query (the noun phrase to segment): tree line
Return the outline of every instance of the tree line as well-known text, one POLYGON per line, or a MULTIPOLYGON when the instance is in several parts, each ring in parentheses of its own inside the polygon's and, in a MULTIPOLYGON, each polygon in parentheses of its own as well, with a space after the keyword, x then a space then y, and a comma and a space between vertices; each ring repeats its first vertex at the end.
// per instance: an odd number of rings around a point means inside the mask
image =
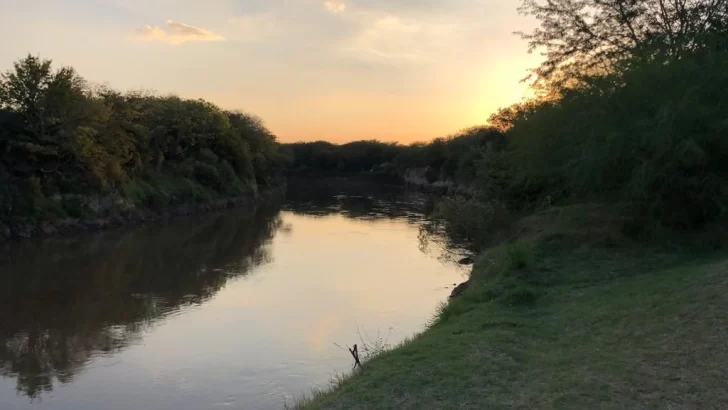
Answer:
POLYGON ((407 145, 381 142, 375 140, 357 141, 339 145, 323 141, 282 144, 291 159, 289 174, 299 176, 358 176, 393 177, 390 179, 401 181, 407 170, 422 169, 430 183, 440 180, 457 181, 462 184, 469 184, 474 181, 477 173, 477 163, 482 158, 484 151, 503 144, 503 134, 492 126, 481 126, 468 129, 447 137, 437 138, 428 143, 415 143, 407 145))
POLYGON ((142 92, 120 92, 106 86, 92 87, 71 67, 52 68, 52 61, 29 55, 0 76, 0 213, 4 218, 23 217, 49 219, 68 216, 77 217, 87 212, 83 198, 92 195, 117 198, 144 207, 161 207, 176 203, 210 200, 217 197, 247 194, 279 183, 288 161, 272 134, 257 117, 241 112, 224 111, 210 102, 142 92))

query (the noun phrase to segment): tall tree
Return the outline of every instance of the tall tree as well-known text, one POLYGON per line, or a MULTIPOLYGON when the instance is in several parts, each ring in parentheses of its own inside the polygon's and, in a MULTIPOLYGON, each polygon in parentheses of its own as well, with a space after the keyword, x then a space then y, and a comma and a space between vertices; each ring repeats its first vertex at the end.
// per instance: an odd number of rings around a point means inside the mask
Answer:
POLYGON ((87 97, 85 81, 71 67, 63 67, 56 71, 52 70, 51 61, 29 55, 14 64, 14 69, 0 75, 0 107, 12 111, 19 120, 10 123, 8 150, 12 151, 11 155, 15 172, 28 176, 38 171, 42 173, 59 172, 61 167, 70 166, 75 152, 72 142, 77 135, 88 135, 90 130, 83 128, 95 114, 93 105, 87 97))
POLYGON ((728 38, 728 0, 523 0, 520 12, 535 17, 541 22, 541 26, 530 33, 518 33, 529 42, 530 51, 542 50, 546 60, 532 72, 532 78, 537 85, 551 84, 561 85, 581 76, 612 71, 616 64, 632 59, 679 58, 682 54, 717 44, 715 40, 728 38))

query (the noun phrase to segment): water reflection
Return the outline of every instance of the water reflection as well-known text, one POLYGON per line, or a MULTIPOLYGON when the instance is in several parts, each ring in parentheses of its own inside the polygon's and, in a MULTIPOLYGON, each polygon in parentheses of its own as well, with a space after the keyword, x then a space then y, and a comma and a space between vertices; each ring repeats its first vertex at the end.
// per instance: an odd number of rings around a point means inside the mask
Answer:
POLYGON ((164 225, 69 240, 7 245, 0 252, 0 408, 98 409, 156 408, 163 409, 237 407, 263 409, 281 408, 282 398, 326 385, 332 373, 348 369, 350 357, 332 344, 356 342, 358 326, 367 331, 394 329, 390 342, 396 343, 420 330, 437 304, 450 293, 445 287, 462 278, 461 267, 441 264, 433 256, 443 255, 442 249, 417 250, 417 231, 431 202, 422 194, 402 192, 400 188, 325 182, 293 185, 283 207, 267 204, 256 210, 237 210, 198 218, 178 219, 164 225), (9 394, 16 385, 18 395, 9 394))
POLYGON ((377 185, 364 181, 341 180, 331 178, 299 183, 293 180, 290 184, 287 196, 287 202, 284 208, 298 214, 314 216, 326 216, 334 214, 340 214, 348 218, 363 220, 402 219, 412 223, 422 222, 431 211, 434 205, 434 197, 417 192, 405 192, 400 186, 392 185, 377 185))
POLYGON ((0 260, 0 375, 16 378, 18 391, 32 398, 52 389, 54 382, 68 383, 96 355, 114 353, 139 340, 141 332, 172 313, 190 305, 201 304, 220 290, 231 277, 248 274, 253 267, 269 262, 271 258, 266 245, 282 224, 276 208, 268 206, 252 211, 240 211, 186 220, 176 220, 172 224, 141 229, 121 234, 109 234, 74 240, 41 244, 15 244, 4 249, 0 260))
POLYGON ((338 214, 352 219, 376 221, 381 219, 404 220, 411 224, 421 225, 418 239, 420 252, 436 254, 437 259, 444 263, 454 262, 469 254, 465 249, 465 244, 448 238, 443 230, 432 230, 430 224, 424 224, 432 213, 438 198, 421 192, 403 190, 401 186, 374 184, 365 180, 353 181, 349 179, 323 178, 318 180, 292 181, 289 186, 286 205, 282 208, 298 214, 316 217, 323 217, 338 214))

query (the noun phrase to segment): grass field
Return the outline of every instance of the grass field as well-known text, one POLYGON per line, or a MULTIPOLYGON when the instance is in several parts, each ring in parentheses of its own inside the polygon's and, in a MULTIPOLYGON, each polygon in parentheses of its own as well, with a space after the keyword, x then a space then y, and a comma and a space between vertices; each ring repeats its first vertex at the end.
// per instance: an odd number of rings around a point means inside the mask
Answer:
POLYGON ((472 271, 473 284, 466 293, 438 311, 430 328, 416 338, 367 362, 362 371, 337 383, 330 391, 318 392, 296 404, 299 409, 477 409, 490 408, 623 409, 689 409, 728 408, 728 253, 704 242, 646 244, 624 238, 617 228, 619 221, 605 218, 602 208, 584 206, 545 212, 520 221, 510 239, 484 253, 472 271))

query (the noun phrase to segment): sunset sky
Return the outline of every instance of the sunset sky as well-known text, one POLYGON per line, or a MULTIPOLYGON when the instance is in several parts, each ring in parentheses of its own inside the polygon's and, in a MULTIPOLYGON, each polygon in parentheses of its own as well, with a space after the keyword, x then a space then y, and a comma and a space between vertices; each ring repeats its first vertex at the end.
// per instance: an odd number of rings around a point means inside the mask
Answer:
POLYGON ((44 0, 4 0, 0 17, 0 69, 5 72, 13 62, 30 53, 54 60, 57 65, 73 65, 89 82, 110 85, 121 90, 142 89, 194 98, 203 97, 227 109, 240 109, 260 116, 282 142, 322 139, 339 142, 361 139, 412 142, 447 135, 466 127, 483 123, 496 108, 519 101, 528 91, 519 81, 539 60, 539 55, 528 55, 526 43, 511 33, 534 28, 535 21, 517 14, 518 0, 44 0))

